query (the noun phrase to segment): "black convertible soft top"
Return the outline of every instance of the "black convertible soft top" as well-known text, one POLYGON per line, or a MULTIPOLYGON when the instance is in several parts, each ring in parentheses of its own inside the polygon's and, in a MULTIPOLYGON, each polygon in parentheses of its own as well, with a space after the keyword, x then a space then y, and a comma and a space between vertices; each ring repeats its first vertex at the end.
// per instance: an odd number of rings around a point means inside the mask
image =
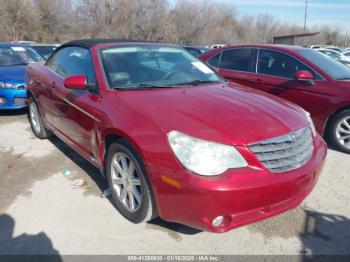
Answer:
POLYGON ((80 40, 74 40, 69 42, 62 45, 58 48, 56 49, 61 49, 65 47, 76 46, 84 48, 89 49, 98 44, 103 43, 113 43, 132 42, 137 43, 144 42, 153 43, 157 43, 155 42, 146 41, 140 40, 120 39, 82 39, 80 40))

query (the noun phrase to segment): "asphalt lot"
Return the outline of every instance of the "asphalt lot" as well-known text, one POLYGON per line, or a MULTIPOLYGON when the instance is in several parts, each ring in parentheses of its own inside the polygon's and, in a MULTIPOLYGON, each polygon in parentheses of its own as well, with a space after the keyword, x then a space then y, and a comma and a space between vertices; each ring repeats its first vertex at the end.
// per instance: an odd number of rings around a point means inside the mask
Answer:
POLYGON ((330 150, 324 171, 316 188, 300 207, 279 216, 251 225, 239 228, 224 234, 217 234, 202 232, 180 225, 165 222, 159 219, 151 223, 134 225, 123 218, 106 198, 101 198, 101 193, 107 186, 98 171, 57 139, 45 140, 36 139, 31 131, 25 114, 0 114, 0 254, 184 254, 238 254, 242 255, 265 254, 350 254, 350 156, 330 150), (73 188, 72 185, 81 178, 87 183, 87 188, 73 188), (62 174, 63 168, 69 168, 73 173, 68 176, 62 174))

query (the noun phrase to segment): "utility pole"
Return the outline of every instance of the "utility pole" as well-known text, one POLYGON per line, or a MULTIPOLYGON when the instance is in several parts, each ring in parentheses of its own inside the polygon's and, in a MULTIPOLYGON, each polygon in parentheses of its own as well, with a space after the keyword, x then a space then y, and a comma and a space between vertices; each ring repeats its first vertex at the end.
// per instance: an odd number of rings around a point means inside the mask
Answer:
POLYGON ((308 10, 308 1, 305 1, 305 9, 304 24, 304 33, 306 33, 307 20, 308 10))
MULTIPOLYGON (((305 1, 305 6, 304 21, 304 28, 303 33, 305 34, 306 32, 307 21, 308 9, 308 2, 309 4, 308 0, 305 1)), ((305 44, 305 36, 303 38, 303 44, 305 44)))

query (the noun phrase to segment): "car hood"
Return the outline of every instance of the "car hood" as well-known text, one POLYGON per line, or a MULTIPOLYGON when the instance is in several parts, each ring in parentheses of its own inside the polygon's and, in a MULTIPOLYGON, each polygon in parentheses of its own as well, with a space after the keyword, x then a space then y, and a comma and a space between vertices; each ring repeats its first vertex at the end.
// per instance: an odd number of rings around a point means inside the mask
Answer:
POLYGON ((20 83, 24 82, 25 78, 25 70, 26 66, 24 65, 17 65, 15 66, 0 66, 0 81, 3 82, 22 82, 20 83))
POLYGON ((190 87, 180 87, 165 89, 134 91, 125 91, 117 92, 118 98, 122 100, 121 102, 130 108, 135 110, 162 125, 162 129, 166 132, 176 130, 198 138, 204 139, 221 143, 237 145, 245 145, 283 135, 295 130, 305 127, 308 123, 302 110, 298 107, 286 101, 249 88, 245 88, 237 85, 233 88, 228 84, 221 84, 217 85, 205 85, 190 87))

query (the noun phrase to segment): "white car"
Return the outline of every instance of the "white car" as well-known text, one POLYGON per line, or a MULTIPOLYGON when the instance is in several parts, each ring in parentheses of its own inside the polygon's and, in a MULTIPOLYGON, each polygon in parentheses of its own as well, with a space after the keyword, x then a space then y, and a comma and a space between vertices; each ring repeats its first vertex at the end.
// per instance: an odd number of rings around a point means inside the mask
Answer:
POLYGON ((350 49, 346 49, 346 50, 342 52, 342 55, 347 57, 350 58, 350 49))
POLYGON ((342 53, 340 52, 344 51, 340 48, 335 46, 319 45, 313 45, 309 46, 309 48, 317 50, 322 49, 327 49, 332 50, 338 52, 342 53))
POLYGON ((214 49, 223 47, 227 46, 224 44, 215 44, 211 46, 211 49, 214 49))
POLYGON ((318 51, 332 58, 337 60, 350 61, 350 56, 344 55, 344 53, 342 53, 335 51, 331 49, 319 48, 321 49, 315 49, 318 51))
POLYGON ((311 45, 307 47, 311 49, 317 49, 324 48, 327 46, 325 45, 311 45))

